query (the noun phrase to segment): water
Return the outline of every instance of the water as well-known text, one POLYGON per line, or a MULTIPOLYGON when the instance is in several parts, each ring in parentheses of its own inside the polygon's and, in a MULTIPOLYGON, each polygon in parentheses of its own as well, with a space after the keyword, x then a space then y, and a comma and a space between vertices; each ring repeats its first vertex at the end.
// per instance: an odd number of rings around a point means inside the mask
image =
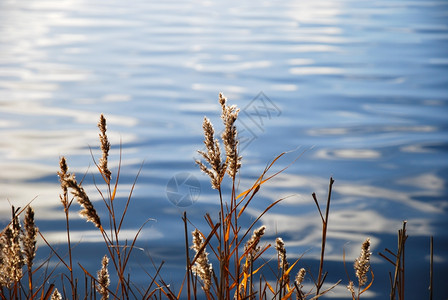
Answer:
MULTIPOLYGON (((291 259, 306 252, 302 265, 316 272, 320 233, 319 217, 310 194, 315 191, 323 205, 330 175, 335 178, 329 228, 328 262, 329 282, 342 278, 345 282, 330 295, 347 299, 345 270, 341 259, 344 247, 349 268, 364 238, 371 237, 374 256, 375 283, 366 298, 385 299, 389 288, 387 272, 393 268, 377 255, 386 248, 396 250, 396 233, 404 219, 408 221, 407 288, 409 299, 426 298, 429 275, 429 235, 435 238, 435 298, 446 297, 448 290, 444 283, 448 267, 447 202, 448 146, 447 121, 448 63, 448 3, 444 1, 257 1, 238 2, 210 1, 167 1, 160 3, 153 1, 4 1, 0 1, 0 162, 1 218, 5 225, 12 204, 22 206, 33 198, 40 230, 63 251, 63 215, 58 198, 59 190, 56 173, 60 156, 66 156, 70 167, 80 177, 87 172, 86 187, 93 200, 99 200, 90 175, 94 170, 89 147, 98 158, 96 123, 101 112, 107 117, 111 143, 111 169, 117 171, 120 141, 123 149, 120 197, 126 198, 140 165, 144 162, 126 223, 129 237, 148 218, 155 218, 143 229, 132 271, 140 275, 142 264, 150 271, 149 254, 157 263, 166 258, 164 279, 169 282, 179 280, 184 260, 182 211, 186 210, 193 223, 204 229, 203 213, 217 213, 218 200, 207 179, 194 164, 195 150, 202 147, 202 119, 206 114, 220 131, 218 93, 222 91, 231 103, 241 107, 239 128, 244 141, 241 186, 248 187, 270 161, 281 152, 297 149, 277 164, 277 171, 305 151, 299 160, 263 189, 247 216, 247 222, 271 202, 283 196, 292 195, 262 220, 268 226, 267 239, 284 238, 291 259), (172 177, 182 172, 194 175, 200 182, 200 195, 195 204, 184 208, 175 207, 166 197, 166 186, 172 177)), ((76 250, 89 270, 98 269, 104 249, 94 247, 100 238, 90 225, 77 218, 74 208, 73 239, 82 241, 76 250)))

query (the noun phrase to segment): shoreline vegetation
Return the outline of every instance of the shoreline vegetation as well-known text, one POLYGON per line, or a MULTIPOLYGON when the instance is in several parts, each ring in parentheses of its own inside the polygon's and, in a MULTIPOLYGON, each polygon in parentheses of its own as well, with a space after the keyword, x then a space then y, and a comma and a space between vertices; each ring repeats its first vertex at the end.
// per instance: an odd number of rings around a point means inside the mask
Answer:
MULTIPOLYGON (((283 200, 279 199, 270 204, 251 224, 243 224, 242 217, 263 185, 287 168, 271 174, 270 169, 285 153, 280 154, 269 163, 252 186, 244 191, 238 191, 237 175, 242 165, 242 159, 238 151, 238 132, 235 124, 240 109, 233 105, 228 105, 226 98, 220 92, 219 101, 224 129, 221 137, 216 137, 212 122, 205 116, 203 123, 205 149, 197 151, 203 160, 195 160, 201 171, 209 176, 211 187, 217 191, 219 211, 203 215, 210 231, 201 231, 190 223, 185 211, 183 215, 185 238, 185 275, 177 290, 161 277, 163 262, 158 266, 154 265, 154 272, 148 275, 147 285, 143 287, 136 286, 128 266, 141 230, 150 219, 144 221, 131 240, 122 239, 120 235, 128 209, 139 172, 124 203, 115 204, 116 196, 119 186, 121 162, 115 175, 108 168, 110 144, 107 134, 106 119, 102 114, 98 123, 100 146, 102 155, 97 162, 92 154, 93 161, 106 188, 102 190, 95 184, 102 201, 93 205, 80 180, 70 171, 65 157, 61 157, 58 174, 61 188, 59 198, 65 217, 67 253, 61 253, 45 240, 45 233, 39 231, 35 221, 34 211, 30 205, 20 209, 13 206, 11 220, 0 233, 0 299, 189 299, 225 300, 232 299, 314 299, 323 298, 337 285, 345 285, 348 299, 359 300, 374 284, 374 274, 370 266, 371 259, 370 240, 367 236, 360 248, 360 256, 353 262, 344 262, 347 277, 334 283, 326 283, 325 254, 332 191, 334 179, 330 178, 325 206, 312 194, 322 226, 322 234, 319 266, 313 271, 301 267, 301 257, 294 260, 288 259, 284 241, 278 236, 275 241, 264 241, 266 226, 260 225, 263 215, 283 200), (80 215, 98 229, 104 242, 104 257, 98 257, 100 270, 87 270, 77 261, 72 252, 73 244, 70 233, 70 216, 79 204, 80 215), (39 265, 33 264, 37 249, 36 242, 40 237, 51 251, 51 255, 39 265), (224 179, 230 180, 231 188, 228 199, 224 196, 222 184, 224 179), (55 274, 57 267, 50 267, 50 260, 55 260, 62 269, 62 274, 55 274), (275 249, 276 257, 266 257, 266 251, 271 248, 275 249), (76 278, 74 270, 82 270, 85 278, 76 278), (97 209, 106 210, 107 217, 100 218, 97 209), (277 260, 276 269, 271 268, 268 263, 277 260), (267 273, 274 274, 275 280, 268 279, 267 273)), ((392 264, 390 275, 390 299, 405 300, 405 261, 406 221, 398 233, 398 245, 395 251, 387 249, 378 255, 392 264)), ((432 241, 431 237, 429 299, 432 299, 432 241)))

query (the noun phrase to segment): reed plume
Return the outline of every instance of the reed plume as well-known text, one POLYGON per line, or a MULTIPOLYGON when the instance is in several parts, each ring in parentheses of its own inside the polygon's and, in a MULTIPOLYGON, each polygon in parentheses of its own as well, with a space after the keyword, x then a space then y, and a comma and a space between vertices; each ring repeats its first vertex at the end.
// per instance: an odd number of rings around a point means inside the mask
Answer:
POLYGON ((295 278, 295 283, 300 287, 304 279, 306 274, 306 270, 303 268, 301 268, 297 274, 295 278))
POLYGON ((210 289, 212 281, 212 265, 208 259, 208 254, 205 250, 204 243, 202 236, 199 230, 195 229, 192 234, 193 238, 193 244, 191 248, 196 252, 195 262, 191 269, 203 282, 203 288, 207 293, 210 289))
POLYGON ((25 234, 23 238, 23 251, 25 255, 25 262, 30 270, 33 264, 33 260, 36 254, 36 238, 38 229, 35 225, 34 218, 34 211, 31 206, 28 206, 25 215, 24 222, 25 234))
POLYGON ((22 270, 24 263, 20 242, 21 238, 21 228, 17 213, 13 205, 12 210, 12 220, 0 237, 2 246, 1 251, 2 263, 0 267, 0 287, 5 287, 9 288, 20 281, 23 275, 22 270))
POLYGON ((286 255, 286 250, 283 239, 279 237, 276 239, 275 246, 276 251, 277 249, 278 259, 278 266, 280 270, 280 274, 278 282, 279 282, 279 296, 281 300, 283 291, 286 293, 286 292, 289 287, 290 280, 289 279, 289 273, 287 272, 289 268, 289 263, 287 262, 286 255))
POLYGON ((77 181, 74 174, 67 173, 67 169, 63 170, 62 167, 66 166, 64 157, 62 156, 60 165, 61 167, 61 172, 59 172, 60 176, 61 186, 63 190, 70 188, 78 203, 81 205, 82 209, 79 214, 87 219, 85 220, 92 222, 97 228, 102 229, 100 219, 92 203, 89 198, 84 189, 77 181))
POLYGON ((360 287, 364 286, 367 282, 367 273, 369 272, 370 266, 370 258, 371 254, 370 249, 370 240, 371 239, 367 238, 362 245, 361 250, 360 256, 355 260, 354 267, 356 276, 358 279, 359 287, 360 287))
POLYGON ((199 160, 196 161, 202 171, 208 175, 211 179, 211 184, 213 189, 219 189, 221 184, 222 179, 225 173, 227 166, 226 162, 222 162, 219 141, 214 138, 214 129, 212 124, 209 119, 205 117, 203 122, 204 138, 204 143, 206 147, 207 151, 198 150, 198 152, 205 160, 210 166, 209 168, 203 163, 199 160))
POLYGON ((70 174, 68 174, 68 168, 65 157, 61 157, 60 162, 60 171, 57 172, 58 176, 61 183, 61 187, 63 191, 62 195, 59 196, 62 204, 63 204, 64 210, 67 214, 68 206, 69 208, 68 195, 68 186, 64 183, 68 178, 70 174))
POLYGON ((108 158, 110 147, 110 143, 106 134, 107 129, 105 117, 101 113, 100 119, 98 123, 98 127, 100 131, 99 135, 102 153, 102 157, 100 159, 98 167, 99 167, 101 173, 104 177, 105 181, 109 184, 111 180, 111 172, 108 167, 108 158))
POLYGON ((34 290, 33 289, 33 274, 32 269, 33 263, 36 253, 36 237, 39 229, 35 226, 34 217, 34 211, 31 206, 28 206, 25 215, 24 222, 24 226, 25 230, 22 242, 23 244, 23 251, 25 258, 24 262, 27 266, 28 278, 28 286, 30 291, 34 290))
POLYGON ((59 292, 57 288, 55 288, 52 294, 50 299, 53 300, 62 300, 62 296, 59 292))
POLYGON ((347 289, 349 290, 351 294, 353 299, 355 299, 355 295, 356 295, 353 281, 350 280, 348 286, 347 284, 347 289))
POLYGON ((247 293, 247 287, 249 287, 249 295, 253 294, 253 263, 261 249, 258 245, 262 236, 264 235, 267 226, 261 226, 253 231, 251 238, 246 242, 244 246, 244 250, 245 262, 242 269, 243 275, 241 282, 239 284, 239 288, 236 292, 235 298, 239 299, 244 297, 247 293))
POLYGON ((109 260, 107 256, 108 255, 105 255, 102 260, 102 265, 101 269, 97 272, 97 278, 99 285, 97 288, 98 293, 102 296, 101 300, 105 300, 109 299, 109 293, 108 289, 110 282, 109 273, 107 268, 108 266, 109 260))
POLYGON ((264 235, 266 228, 264 225, 254 230, 253 234, 250 239, 246 242, 244 249, 247 254, 249 259, 252 260, 260 250, 260 248, 258 244, 261 238, 264 235))
POLYGON ((301 268, 297 274, 294 281, 296 289, 297 297, 297 299, 304 299, 304 294, 302 290, 303 285, 302 284, 304 280, 306 274, 306 270, 303 268, 301 268))
POLYGON ((225 147, 226 155, 226 159, 228 164, 227 173, 231 178, 235 178, 236 174, 241 166, 241 161, 242 157, 238 155, 238 135, 235 123, 238 117, 239 110, 236 105, 228 106, 226 102, 227 102, 227 97, 226 99, 221 92, 219 95, 219 103, 221 104, 222 110, 221 118, 222 118, 225 128, 221 136, 223 143, 225 147))
POLYGON ((288 269, 289 267, 289 263, 287 262, 286 255, 286 250, 284 242, 282 239, 283 238, 278 237, 276 240, 275 249, 277 250, 279 262, 279 268, 282 268, 284 271, 288 269))
MULTIPOLYGON (((361 294, 362 294, 370 288, 371 282, 367 287, 366 284, 368 280, 367 275, 370 269, 370 258, 371 254, 370 249, 370 240, 368 237, 363 243, 361 247, 361 251, 359 257, 355 260, 354 265, 355 274, 358 280, 358 287, 356 292, 354 282, 349 279, 349 283, 347 288, 351 294, 352 299, 359 299, 361 294), (361 290, 362 286, 366 286, 365 288, 361 290)), ((372 279, 373 282, 373 276, 372 279)))

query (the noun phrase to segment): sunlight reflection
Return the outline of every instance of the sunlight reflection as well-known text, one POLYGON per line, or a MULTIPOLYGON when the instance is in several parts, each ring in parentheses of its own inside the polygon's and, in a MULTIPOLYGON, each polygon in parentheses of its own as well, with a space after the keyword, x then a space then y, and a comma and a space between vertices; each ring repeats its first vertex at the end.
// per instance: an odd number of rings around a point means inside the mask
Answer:
POLYGON ((441 178, 431 173, 427 173, 412 177, 405 178, 398 180, 399 184, 411 187, 414 187, 430 191, 433 191, 434 195, 441 195, 445 186, 446 182, 441 178))
MULTIPOLYGON (((70 236, 72 243, 80 242, 85 243, 98 243, 104 242, 103 238, 99 230, 84 230, 80 231, 74 230, 70 230, 70 236)), ((138 237, 138 241, 140 242, 159 239, 164 238, 162 232, 151 227, 146 228, 144 227, 140 233, 138 237)), ((65 230, 61 231, 46 231, 44 235, 45 239, 52 245, 60 244, 66 242, 67 238, 67 234, 65 230)), ((125 240, 132 241, 139 228, 135 229, 122 229, 120 232, 120 239, 125 240)), ((37 240, 39 241, 38 245, 45 245, 45 243, 40 239, 37 240)))
POLYGON ((329 75, 344 74, 345 72, 344 70, 340 68, 328 67, 321 67, 315 66, 317 67, 298 67, 292 68, 290 69, 290 73, 294 75, 329 75))
POLYGON ((300 23, 298 24, 314 24, 317 22, 320 24, 338 24, 339 22, 338 18, 342 8, 340 7, 342 6, 341 2, 333 1, 310 1, 312 2, 298 3, 291 3, 288 12, 288 17, 300 23))
MULTIPOLYGON (((68 108, 49 107, 41 103, 20 101, 22 102, 15 102, 7 106, 2 106, 2 112, 20 115, 52 116, 74 118, 78 123, 89 124, 96 124, 99 117, 99 113, 85 110, 76 110, 68 108)), ((135 127, 138 122, 137 118, 126 116, 112 115, 107 115, 108 123, 112 123, 118 126, 135 127)))
MULTIPOLYGON (((398 203, 405 206, 415 209, 420 212, 440 214, 442 212, 439 208, 434 205, 430 203, 422 202, 414 199, 413 196, 414 195, 422 196, 423 192, 419 193, 413 192, 408 192, 378 187, 366 185, 347 184, 342 183, 338 184, 337 192, 342 195, 346 197, 364 198, 385 199, 389 201, 398 203)), ((433 195, 434 191, 430 189, 425 189, 426 194, 433 195)))
POLYGON ((381 153, 378 151, 367 149, 347 149, 327 150, 318 150, 315 155, 316 158, 327 159, 376 159, 381 157, 381 153))
MULTIPOLYGON (((57 175, 58 167, 56 159, 55 166, 49 166, 30 162, 3 164, 1 166, 3 171, 0 175, 0 182, 5 183, 1 185, 1 192, 0 219, 3 220, 9 219, 11 210, 9 203, 17 207, 23 207, 31 202, 32 207, 34 208, 40 220, 59 220, 64 217, 59 196, 61 190, 57 175), (44 182, 34 182, 32 181, 40 178, 49 178, 44 182)), ((91 201, 101 209, 103 204, 97 189, 93 184, 84 185, 84 187, 91 201)), ((133 185, 121 183, 116 195, 116 199, 127 199, 133 185)), ((100 176, 94 172, 97 170, 87 167, 82 167, 70 166, 70 171, 75 173, 77 178, 81 178, 86 172, 95 174, 96 177, 100 176)), ((138 159, 124 159, 121 161, 122 167, 130 165, 139 165, 142 161, 138 159)), ((117 170, 119 161, 111 161, 109 165, 111 170, 117 170)), ((76 208, 70 219, 82 219, 77 213, 76 208)), ((106 187, 98 183, 98 188, 105 192, 106 187)))
MULTIPOLYGON (((397 184, 412 186, 414 189, 390 189, 371 185, 355 184, 338 180, 333 192, 341 196, 345 206, 355 205, 359 204, 359 199, 384 199, 391 203, 399 204, 404 207, 412 208, 417 212, 421 212, 437 214, 443 213, 436 204, 415 200, 422 197, 442 196, 446 181, 435 174, 431 173, 427 173, 406 179, 398 179, 397 184)), ((328 183, 327 179, 309 176, 280 174, 271 180, 269 184, 263 187, 260 194, 274 201, 281 198, 286 198, 282 203, 290 205, 304 204, 313 205, 309 196, 313 191, 318 195, 325 195, 328 183)))
MULTIPOLYGON (((395 133, 400 132, 435 132, 440 129, 434 126, 425 125, 419 126, 415 125, 407 126, 401 126, 389 125, 387 126, 370 126, 362 127, 358 126, 346 127, 319 128, 314 128, 307 130, 307 134, 312 136, 333 135, 345 135, 355 133, 359 135, 367 133, 372 133, 391 132, 395 133)), ((354 114, 338 113, 353 118, 361 118, 364 116, 361 114, 354 114)))
MULTIPOLYGON (((395 234, 397 226, 401 223, 396 220, 390 220, 382 216, 377 212, 373 210, 361 211, 352 209, 342 210, 333 210, 331 214, 331 225, 328 232, 328 237, 331 242, 327 249, 328 259, 337 260, 341 260, 342 248, 337 248, 348 242, 359 245, 366 239, 367 235, 378 234, 395 234)), ((287 249, 291 248, 290 255, 299 256, 311 248, 318 249, 320 245, 322 234, 321 221, 317 212, 313 212, 305 215, 300 214, 292 215, 268 213, 261 218, 261 223, 266 226, 268 235, 283 236, 289 237, 286 243, 287 249)), ((347 256, 355 257, 359 252, 359 247, 348 247, 346 251, 347 256)), ((429 232, 430 228, 428 224, 426 227, 420 227, 418 234, 424 235, 429 232)), ((262 212, 254 209, 249 209, 248 213, 255 217, 262 212)), ((372 245, 379 244, 379 240, 375 236, 370 236, 372 239, 372 245)), ((312 257, 317 258, 319 253, 312 251, 308 254, 312 257)))
POLYGON ((294 84, 275 84, 270 86, 270 89, 275 90, 282 91, 286 91, 291 92, 289 91, 294 91, 298 90, 298 86, 294 84))
POLYGON ((192 85, 192 89, 195 90, 201 91, 214 92, 223 90, 227 91, 226 96, 230 97, 229 93, 241 94, 242 93, 246 92, 247 88, 240 86, 231 85, 224 86, 221 84, 215 83, 217 84, 207 84, 195 83, 192 85))

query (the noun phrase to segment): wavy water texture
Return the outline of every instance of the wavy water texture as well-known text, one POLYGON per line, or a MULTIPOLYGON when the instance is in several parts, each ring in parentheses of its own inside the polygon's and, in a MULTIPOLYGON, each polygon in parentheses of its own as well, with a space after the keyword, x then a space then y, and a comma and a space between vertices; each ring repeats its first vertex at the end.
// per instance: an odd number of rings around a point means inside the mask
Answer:
MULTIPOLYGON (((270 237, 281 234, 294 257, 309 251, 309 265, 313 264, 319 245, 320 222, 310 193, 314 192, 324 201, 330 175, 336 178, 329 229, 329 271, 338 272, 344 246, 350 259, 356 257, 359 245, 368 235, 376 252, 395 244, 395 233, 403 219, 408 219, 410 256, 419 258, 408 263, 416 297, 426 298, 427 278, 412 277, 427 268, 429 248, 426 238, 433 234, 436 242, 437 275, 447 268, 448 239, 447 228, 448 120, 448 60, 445 53, 448 46, 447 1, 406 0, 390 1, 319 0, 313 1, 165 1, 60 1, 50 0, 29 2, 6 0, 0 2, 0 218, 4 224, 9 217, 9 203, 22 207, 33 198, 38 224, 43 232, 63 226, 57 173, 59 158, 64 155, 79 178, 85 178, 85 186, 95 205, 102 206, 91 176, 96 172, 90 152, 99 159, 96 123, 101 112, 107 117, 109 138, 112 144, 110 163, 113 175, 117 172, 121 144, 123 149, 120 199, 125 199, 143 160, 143 169, 137 184, 127 234, 138 228, 148 218, 156 218, 138 246, 152 250, 154 257, 165 259, 167 254, 177 258, 183 255, 183 228, 179 218, 185 208, 194 224, 203 224, 202 214, 216 210, 220 202, 194 166, 195 150, 202 148, 202 119, 207 114, 221 133, 217 99, 219 91, 241 109, 238 124, 243 165, 240 181, 241 190, 250 185, 270 160, 281 152, 299 148, 304 154, 288 171, 260 191, 260 199, 253 202, 247 221, 279 197, 289 197, 261 222, 267 225, 270 237), (166 185, 174 175, 185 172, 195 175, 201 183, 201 195, 194 205, 184 208, 175 207, 166 197, 166 185)), ((86 224, 76 216, 76 208, 73 213, 75 238, 94 243, 96 238, 80 234, 86 224)), ((369 296, 373 299, 385 299, 388 282, 379 280, 369 296)), ((99 258, 87 259, 86 265, 97 266, 103 250, 93 247, 99 258)), ((376 269, 387 275, 388 264, 378 259, 376 269)), ((63 237, 59 231, 49 235, 54 242, 63 237)), ((345 298, 344 289, 337 289, 332 296, 345 298)), ((445 286, 439 286, 443 296, 448 292, 445 286)))

